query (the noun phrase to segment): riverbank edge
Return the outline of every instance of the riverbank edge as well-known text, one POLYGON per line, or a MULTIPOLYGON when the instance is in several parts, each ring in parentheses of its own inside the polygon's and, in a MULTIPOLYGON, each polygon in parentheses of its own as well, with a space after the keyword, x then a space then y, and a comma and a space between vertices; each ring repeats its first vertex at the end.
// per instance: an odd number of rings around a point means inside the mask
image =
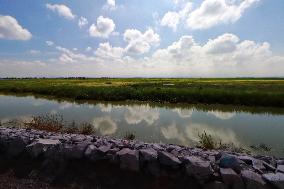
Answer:
POLYGON ((48 132, 29 129, 6 128, 0 127, 0 148, 1 168, 5 167, 13 169, 25 169, 25 175, 30 175, 36 171, 39 177, 43 177, 51 182, 62 179, 62 175, 72 174, 71 178, 82 177, 84 172, 89 176, 99 167, 94 176, 98 181, 98 172, 104 172, 105 177, 115 174, 119 180, 114 181, 113 186, 118 186, 119 182, 125 182, 122 188, 128 185, 131 185, 131 181, 123 181, 124 177, 120 176, 126 174, 130 178, 143 180, 145 184, 152 184, 155 180, 161 182, 161 177, 164 182, 180 183, 185 185, 189 184, 195 188, 229 188, 233 186, 237 188, 275 188, 284 189, 284 160, 268 156, 252 156, 228 151, 214 150, 205 150, 198 148, 192 148, 183 146, 168 144, 148 143, 88 135, 52 133, 48 132), (71 162, 73 167, 77 167, 75 172, 71 174, 67 164, 71 162), (29 165, 33 168, 30 169, 24 165, 29 165))

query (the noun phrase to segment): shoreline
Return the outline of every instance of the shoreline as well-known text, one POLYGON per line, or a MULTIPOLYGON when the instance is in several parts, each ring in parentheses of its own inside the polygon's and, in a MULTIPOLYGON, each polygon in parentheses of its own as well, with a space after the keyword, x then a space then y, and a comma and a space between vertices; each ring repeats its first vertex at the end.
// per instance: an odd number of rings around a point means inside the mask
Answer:
MULTIPOLYGON (((169 144, 148 143, 90 135, 53 133, 29 129, 4 128, 0 127, 0 147, 1 166, 8 168, 5 170, 14 169, 18 172, 25 172, 25 175, 29 175, 33 172, 37 172, 38 178, 45 180, 49 180, 50 184, 57 183, 65 184, 66 177, 82 184, 80 179, 86 179, 89 175, 93 175, 92 179, 83 182, 83 184, 91 184, 95 180, 101 182, 101 174, 110 179, 116 178, 112 185, 124 188, 130 184, 125 185, 127 181, 120 175, 127 175, 135 181, 140 181, 144 184, 151 184, 159 182, 167 177, 171 189, 178 185, 170 185, 178 182, 182 185, 186 185, 190 184, 195 188, 228 188, 233 185, 239 188, 277 188, 282 189, 284 186, 284 160, 269 156, 252 156, 229 151, 215 150, 206 150, 169 144), (71 162, 73 169, 69 168, 71 162), (27 168, 24 164, 31 166, 27 168)), ((99 183, 102 188, 106 188, 107 182, 106 183, 99 183)))

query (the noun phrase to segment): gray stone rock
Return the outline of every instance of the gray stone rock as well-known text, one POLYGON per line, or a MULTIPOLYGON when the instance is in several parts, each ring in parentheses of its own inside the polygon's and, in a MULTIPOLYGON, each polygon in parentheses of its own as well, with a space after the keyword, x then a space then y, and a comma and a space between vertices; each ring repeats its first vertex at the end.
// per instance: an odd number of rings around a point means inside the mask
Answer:
POLYGON ((171 166, 175 167, 180 165, 181 163, 181 161, 176 157, 174 155, 164 151, 158 151, 158 156, 159 160, 162 165, 171 166))
POLYGON ((264 189, 268 188, 265 181, 262 179, 261 175, 258 174, 250 170, 243 170, 242 172, 241 170, 241 175, 245 183, 246 187, 246 189, 264 189))
POLYGON ((277 165, 284 165, 284 160, 277 160, 277 165))
POLYGON ((284 173, 284 165, 278 165, 277 168, 277 172, 281 172, 284 173))
POLYGON ((140 158, 142 162, 146 161, 148 162, 152 161, 156 161, 158 156, 157 151, 151 148, 147 148, 149 149, 142 149, 139 151, 141 155, 140 158))
POLYGON ((158 151, 163 150, 163 146, 162 148, 161 145, 157 144, 152 144, 153 149, 157 150, 158 151))
POLYGON ((119 161, 119 159, 117 155, 115 154, 121 149, 117 148, 113 148, 113 149, 108 150, 107 155, 106 155, 108 160, 112 163, 118 163, 119 161))
POLYGON ((31 144, 25 147, 31 156, 35 158, 42 154, 43 154, 52 148, 54 148, 62 143, 60 141, 56 139, 57 140, 49 139, 37 139, 36 141, 31 144))
POLYGON ((193 176, 195 178, 199 180, 206 180, 210 178, 213 174, 213 170, 211 166, 209 161, 205 161, 198 157, 192 156, 188 157, 186 157, 187 163, 186 164, 186 171, 189 176, 193 176))
POLYGON ((252 162, 254 170, 258 171, 257 172, 262 174, 264 172, 262 171, 266 169, 263 164, 263 161, 261 160, 254 159, 256 160, 252 160, 254 161, 252 162))
POLYGON ((233 169, 229 168, 220 168, 220 173, 223 181, 229 188, 236 189, 240 189, 244 188, 244 184, 241 178, 233 169))
POLYGON ((207 159, 212 163, 215 163, 216 161, 215 156, 209 155, 207 159))
POLYGON ((105 144, 104 146, 100 146, 98 149, 98 152, 104 154, 105 154, 110 150, 111 146, 107 145, 107 147, 105 144))
POLYGON ((239 159, 249 165, 253 165, 252 164, 254 160, 254 158, 249 156, 238 156, 239 159))
POLYGON ((116 153, 119 158, 120 162, 120 167, 123 169, 127 169, 133 171, 139 171, 139 152, 137 150, 133 150, 126 148, 125 148, 116 153))
POLYGON ((240 161, 236 156, 231 155, 227 154, 223 154, 220 159, 219 162, 220 160, 219 164, 221 168, 229 168, 233 169, 238 172, 241 170, 240 161))
POLYGON ((96 147, 92 144, 90 145, 88 145, 84 153, 84 156, 87 158, 91 158, 92 152, 96 147))
POLYGON ((75 145, 72 145, 68 144, 63 146, 62 151, 63 155, 68 159, 79 159, 83 158, 86 147, 87 149, 88 143, 81 142, 83 143, 79 143, 75 145))
POLYGON ((85 157, 86 157, 91 160, 94 161, 102 160, 104 159, 108 159, 107 154, 108 150, 110 150, 110 146, 103 146, 97 147, 93 145, 89 145, 86 149, 85 154, 84 152, 85 157))
POLYGON ((86 136, 81 134, 77 134, 79 135, 75 135, 71 137, 71 141, 74 142, 83 142, 86 138, 86 136))
POLYGON ((284 189, 284 174, 279 172, 277 173, 270 173, 264 174, 262 175, 265 180, 266 180, 273 185, 279 189, 284 189))
POLYGON ((276 168, 275 167, 271 165, 266 162, 263 162, 264 167, 269 171, 273 171, 272 172, 276 171, 276 168))

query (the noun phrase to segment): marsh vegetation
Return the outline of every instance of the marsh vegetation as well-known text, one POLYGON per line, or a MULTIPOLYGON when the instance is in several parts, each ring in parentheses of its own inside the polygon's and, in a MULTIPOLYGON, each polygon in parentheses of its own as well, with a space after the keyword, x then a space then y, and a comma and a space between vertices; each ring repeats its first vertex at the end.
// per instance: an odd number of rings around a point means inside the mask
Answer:
POLYGON ((60 98, 67 98, 77 100, 93 100, 116 101, 134 100, 145 101, 179 103, 192 103, 215 104, 228 104, 252 106, 284 107, 284 79, 267 78, 263 79, 255 79, 251 78, 243 79, 213 79, 164 79, 159 78, 145 79, 140 78, 132 79, 110 79, 106 78, 96 79, 84 79, 6 79, 0 81, 0 92, 13 93, 26 93, 50 96, 60 98))

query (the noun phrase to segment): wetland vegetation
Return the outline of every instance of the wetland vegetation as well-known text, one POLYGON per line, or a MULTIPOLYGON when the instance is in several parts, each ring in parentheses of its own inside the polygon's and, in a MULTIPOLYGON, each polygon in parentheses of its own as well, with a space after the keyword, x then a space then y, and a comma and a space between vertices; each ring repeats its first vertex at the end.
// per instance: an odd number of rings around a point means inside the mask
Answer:
POLYGON ((284 107, 284 79, 270 78, 225 78, 221 79, 213 78, 202 79, 168 78, 134 78, 130 79, 116 78, 117 79, 106 78, 90 79, 82 78, 76 79, 72 78, 70 79, 8 79, 0 80, 0 92, 9 93, 42 95, 59 98, 66 98, 76 100, 92 100, 115 101, 135 100, 140 101, 165 102, 174 103, 183 103, 222 104, 227 104, 251 106, 284 107))

